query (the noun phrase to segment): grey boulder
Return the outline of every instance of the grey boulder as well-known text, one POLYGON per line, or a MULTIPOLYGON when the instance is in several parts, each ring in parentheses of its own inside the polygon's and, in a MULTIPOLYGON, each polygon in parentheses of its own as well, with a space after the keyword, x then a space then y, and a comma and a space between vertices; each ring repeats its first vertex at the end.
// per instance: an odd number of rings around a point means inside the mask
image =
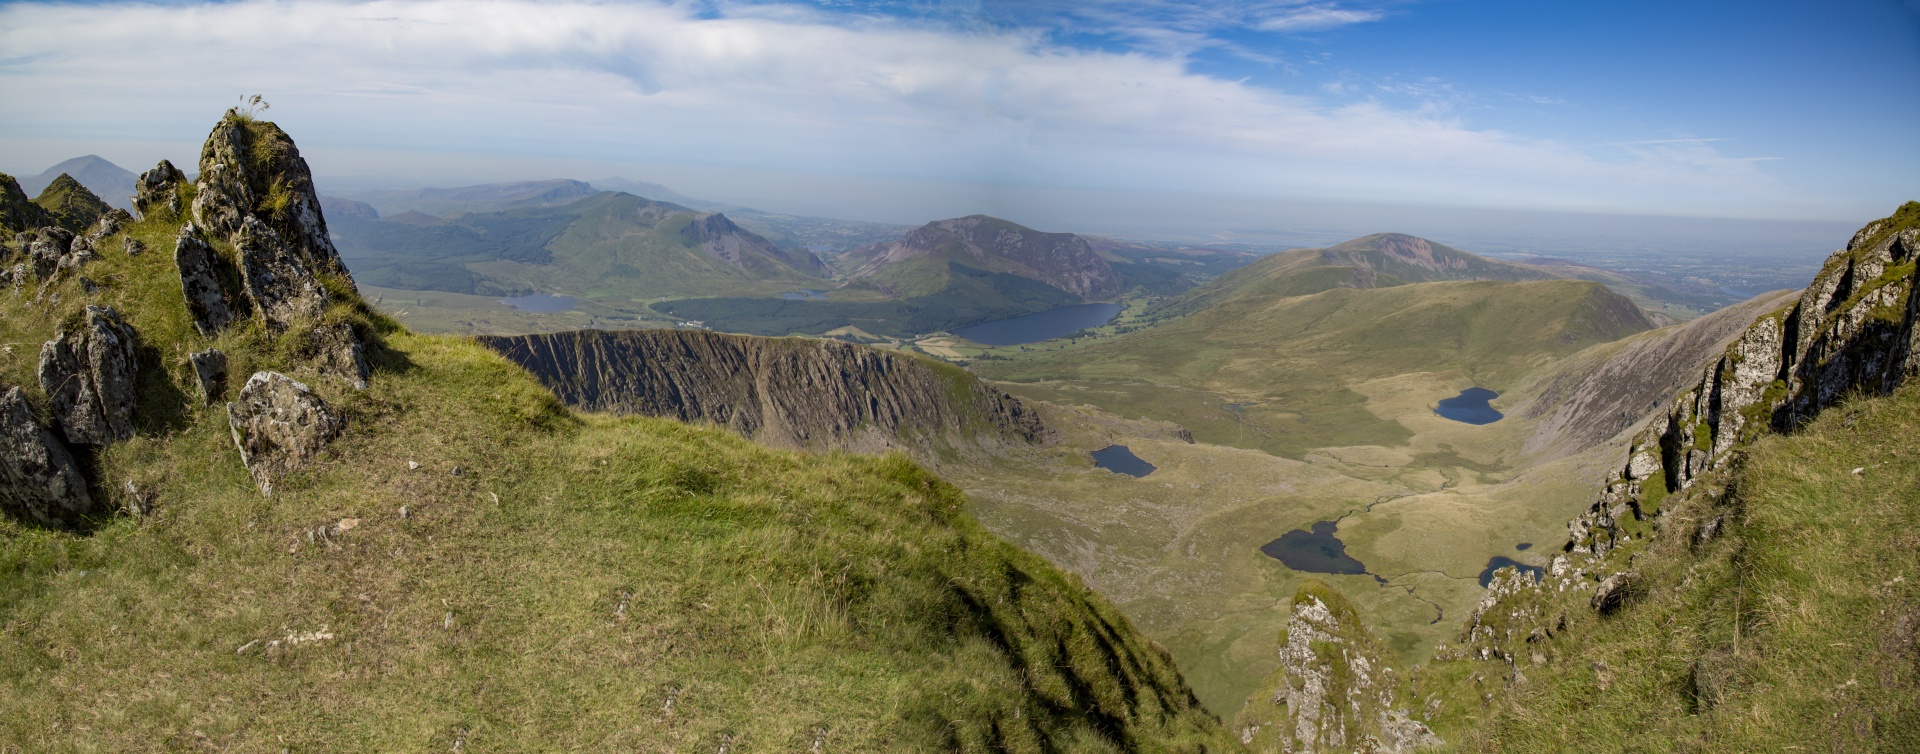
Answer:
POLYGON ((153 169, 141 174, 136 181, 134 200, 135 207, 142 217, 149 218, 174 219, 179 217, 184 209, 182 189, 186 182, 186 176, 168 160, 162 160, 153 169))
POLYGON ((0 394, 0 505, 10 514, 44 525, 58 525, 72 522, 95 509, 84 477, 72 456, 58 439, 36 419, 18 387, 10 387, 0 394))
POLYGON ((219 260, 214 250, 201 236, 199 229, 191 222, 182 227, 176 243, 175 259, 188 309, 197 330, 204 336, 213 337, 226 328, 235 316, 216 272, 219 260))
POLYGON ((226 411, 233 439, 261 495, 272 496, 273 481, 311 461, 342 429, 343 421, 307 386, 277 372, 257 372, 251 376, 234 401, 227 404, 226 411))
POLYGON ((58 331, 55 338, 42 346, 38 368, 38 379, 51 404, 54 418, 69 443, 97 446, 132 438, 136 371, 134 331, 110 307, 88 306, 78 329, 58 331))
POLYGON ((228 379, 228 358, 224 353, 216 349, 210 349, 190 354, 189 360, 193 369, 197 388, 204 405, 211 405, 223 397, 226 391, 228 379))
POLYGON ((329 301, 325 290, 277 232, 255 217, 247 216, 240 221, 240 229, 234 236, 235 246, 239 253, 247 294, 273 332, 283 332, 299 322, 318 320, 329 301))

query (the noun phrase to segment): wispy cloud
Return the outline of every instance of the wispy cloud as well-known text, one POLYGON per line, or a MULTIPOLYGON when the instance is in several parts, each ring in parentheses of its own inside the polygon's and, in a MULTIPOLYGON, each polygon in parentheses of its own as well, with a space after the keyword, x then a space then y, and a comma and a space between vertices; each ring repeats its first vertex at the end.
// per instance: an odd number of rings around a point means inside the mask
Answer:
MULTIPOLYGON (((1663 209, 1707 195, 1731 207, 1776 186, 1751 160, 1727 158, 1701 139, 1592 150, 1471 126, 1449 112, 1287 92, 1193 73, 1181 60, 1132 51, 1101 51, 1061 45, 1027 28, 958 30, 867 15, 855 20, 795 5, 736 12, 668 3, 247 0, 195 5, 13 5, 0 7, 9 118, 0 125, 0 159, 84 131, 102 139, 142 140, 155 130, 192 135, 242 92, 264 92, 310 154, 340 156, 315 165, 322 172, 393 170, 394 161, 365 156, 373 149, 407 153, 418 170, 424 155, 444 155, 443 164, 573 158, 980 181, 1302 195, 1421 202, 1663 209)), ((1310 11, 1324 5, 1261 2, 1236 13, 1310 11)), ((1431 95, 1445 97, 1443 85, 1425 81, 1431 95)))

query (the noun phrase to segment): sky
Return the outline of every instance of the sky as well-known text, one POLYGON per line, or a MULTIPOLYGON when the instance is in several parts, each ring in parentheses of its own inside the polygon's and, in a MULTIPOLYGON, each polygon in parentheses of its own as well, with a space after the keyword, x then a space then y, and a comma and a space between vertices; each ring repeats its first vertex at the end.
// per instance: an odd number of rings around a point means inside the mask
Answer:
POLYGON ((686 194, 784 212, 905 223, 984 211, 1055 226, 1167 227, 1366 226, 1422 216, 1493 225, 1521 214, 1734 219, 1755 227, 1800 220, 1802 227, 1854 227, 1920 195, 1920 0, 1541 2, 1537 0, 974 0, 867 0, 560 3, 528 0, 245 0, 240 2, 0 3, 0 171, 32 175, 65 158, 94 153, 138 172, 163 157, 190 164, 213 121, 246 94, 261 93, 312 164, 323 190, 617 176, 662 182, 686 194))

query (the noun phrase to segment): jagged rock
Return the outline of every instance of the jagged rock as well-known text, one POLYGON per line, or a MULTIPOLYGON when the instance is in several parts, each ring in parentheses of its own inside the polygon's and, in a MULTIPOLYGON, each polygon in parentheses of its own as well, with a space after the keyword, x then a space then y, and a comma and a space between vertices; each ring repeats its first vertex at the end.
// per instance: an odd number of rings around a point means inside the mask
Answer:
POLYGON ((183 293, 196 329, 204 336, 213 337, 226 328, 235 317, 216 270, 221 261, 215 251, 201 236, 197 226, 189 223, 182 227, 176 243, 175 262, 181 277, 183 293))
POLYGON ((11 515, 49 526, 68 524, 93 511, 94 503, 84 476, 70 453, 55 435, 36 420, 19 387, 6 387, 0 395, 0 505, 11 515))
POLYGON ((127 256, 137 256, 144 252, 146 247, 144 243, 134 238, 129 237, 124 239, 124 250, 127 256))
POLYGON ((110 307, 87 306, 81 326, 74 330, 63 329, 42 346, 38 370, 39 381, 50 402, 55 421, 70 444, 99 446, 133 437, 136 368, 133 332, 110 307))
POLYGON ((259 491, 271 497, 274 480, 312 460, 342 430, 343 422, 309 387, 277 372, 257 372, 251 376, 234 401, 227 404, 226 411, 234 442, 259 491))
POLYGON ((247 216, 241 222, 240 230, 234 235, 234 243, 239 255, 247 294, 272 331, 283 331, 298 323, 318 320, 329 301, 325 290, 275 231, 253 216, 247 216))
POLYGON ((185 208, 182 195, 186 182, 186 176, 168 160, 161 160, 154 168, 140 175, 136 181, 134 200, 135 207, 142 217, 170 220, 179 218, 185 208))
POLYGON ((357 389, 365 389, 371 370, 365 359, 363 345, 351 325, 344 323, 318 326, 309 331, 301 356, 320 375, 344 380, 357 389))
POLYGON ((201 397, 204 405, 211 405, 225 396, 228 380, 228 359, 225 353, 215 349, 190 354, 189 360, 194 371, 197 390, 201 397))
POLYGON ((112 208, 101 216, 88 231, 85 237, 88 242, 89 248, 97 249, 100 242, 106 238, 120 232, 127 224, 132 222, 132 217, 126 211, 116 208, 112 208))
POLYGON ((32 202, 13 176, 0 173, 0 231, 19 233, 55 224, 55 220, 44 208, 32 202))
POLYGON ((1591 608, 1604 615, 1614 613, 1638 594, 1640 587, 1638 574, 1632 571, 1628 571, 1614 574, 1601 581, 1590 601, 1591 608))
POLYGON ((60 270, 78 266, 76 262, 68 261, 75 237, 73 233, 63 228, 50 226, 26 233, 16 239, 31 261, 34 274, 42 280, 50 279, 60 270))
POLYGON ((289 136, 276 125, 231 114, 216 125, 203 146, 193 208, 194 218, 214 233, 231 236, 242 232, 246 217, 256 218, 275 230, 303 266, 312 273, 329 273, 351 280, 328 233, 309 168, 289 136))
POLYGON ((1410 752, 1419 748, 1444 744, 1425 724, 1412 718, 1406 709, 1395 706, 1395 685, 1391 653, 1371 638, 1351 604, 1323 584, 1309 584, 1296 593, 1280 653, 1281 664, 1261 687, 1273 690, 1257 692, 1237 718, 1242 742, 1255 752, 1410 752))

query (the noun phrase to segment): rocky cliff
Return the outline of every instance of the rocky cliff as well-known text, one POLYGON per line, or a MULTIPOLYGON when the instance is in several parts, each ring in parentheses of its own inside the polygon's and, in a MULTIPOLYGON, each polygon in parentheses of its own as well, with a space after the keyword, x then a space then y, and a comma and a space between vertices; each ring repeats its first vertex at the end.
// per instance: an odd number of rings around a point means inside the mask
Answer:
POLYGON ((1914 428, 1920 425, 1920 395, 1908 383, 1920 369, 1915 251, 1920 251, 1920 203, 1907 203, 1892 216, 1869 224, 1830 257, 1808 288, 1742 327, 1717 359, 1686 379, 1683 390, 1627 445, 1624 461, 1589 510, 1570 522, 1567 543, 1538 579, 1504 568, 1467 621, 1458 646, 1442 648, 1436 659, 1468 661, 1461 669, 1439 662, 1440 674, 1479 680, 1471 693, 1493 711, 1466 728, 1467 748, 1525 747, 1527 742, 1608 735, 1623 749, 1747 750, 1754 746, 1899 751, 1920 743, 1920 628, 1920 593, 1911 584, 1920 543, 1911 533, 1920 505, 1915 493, 1914 428), (1505 666, 1505 690, 1484 688, 1486 661, 1505 666))
POLYGON ((605 332, 592 330, 543 335, 480 338, 481 342, 529 370, 568 404, 585 410, 667 417, 722 425, 750 438, 779 447, 870 451, 891 448, 919 451, 945 447, 1047 442, 1052 434, 1031 407, 959 369, 922 358, 828 340, 744 336, 695 331, 639 331, 605 332))

